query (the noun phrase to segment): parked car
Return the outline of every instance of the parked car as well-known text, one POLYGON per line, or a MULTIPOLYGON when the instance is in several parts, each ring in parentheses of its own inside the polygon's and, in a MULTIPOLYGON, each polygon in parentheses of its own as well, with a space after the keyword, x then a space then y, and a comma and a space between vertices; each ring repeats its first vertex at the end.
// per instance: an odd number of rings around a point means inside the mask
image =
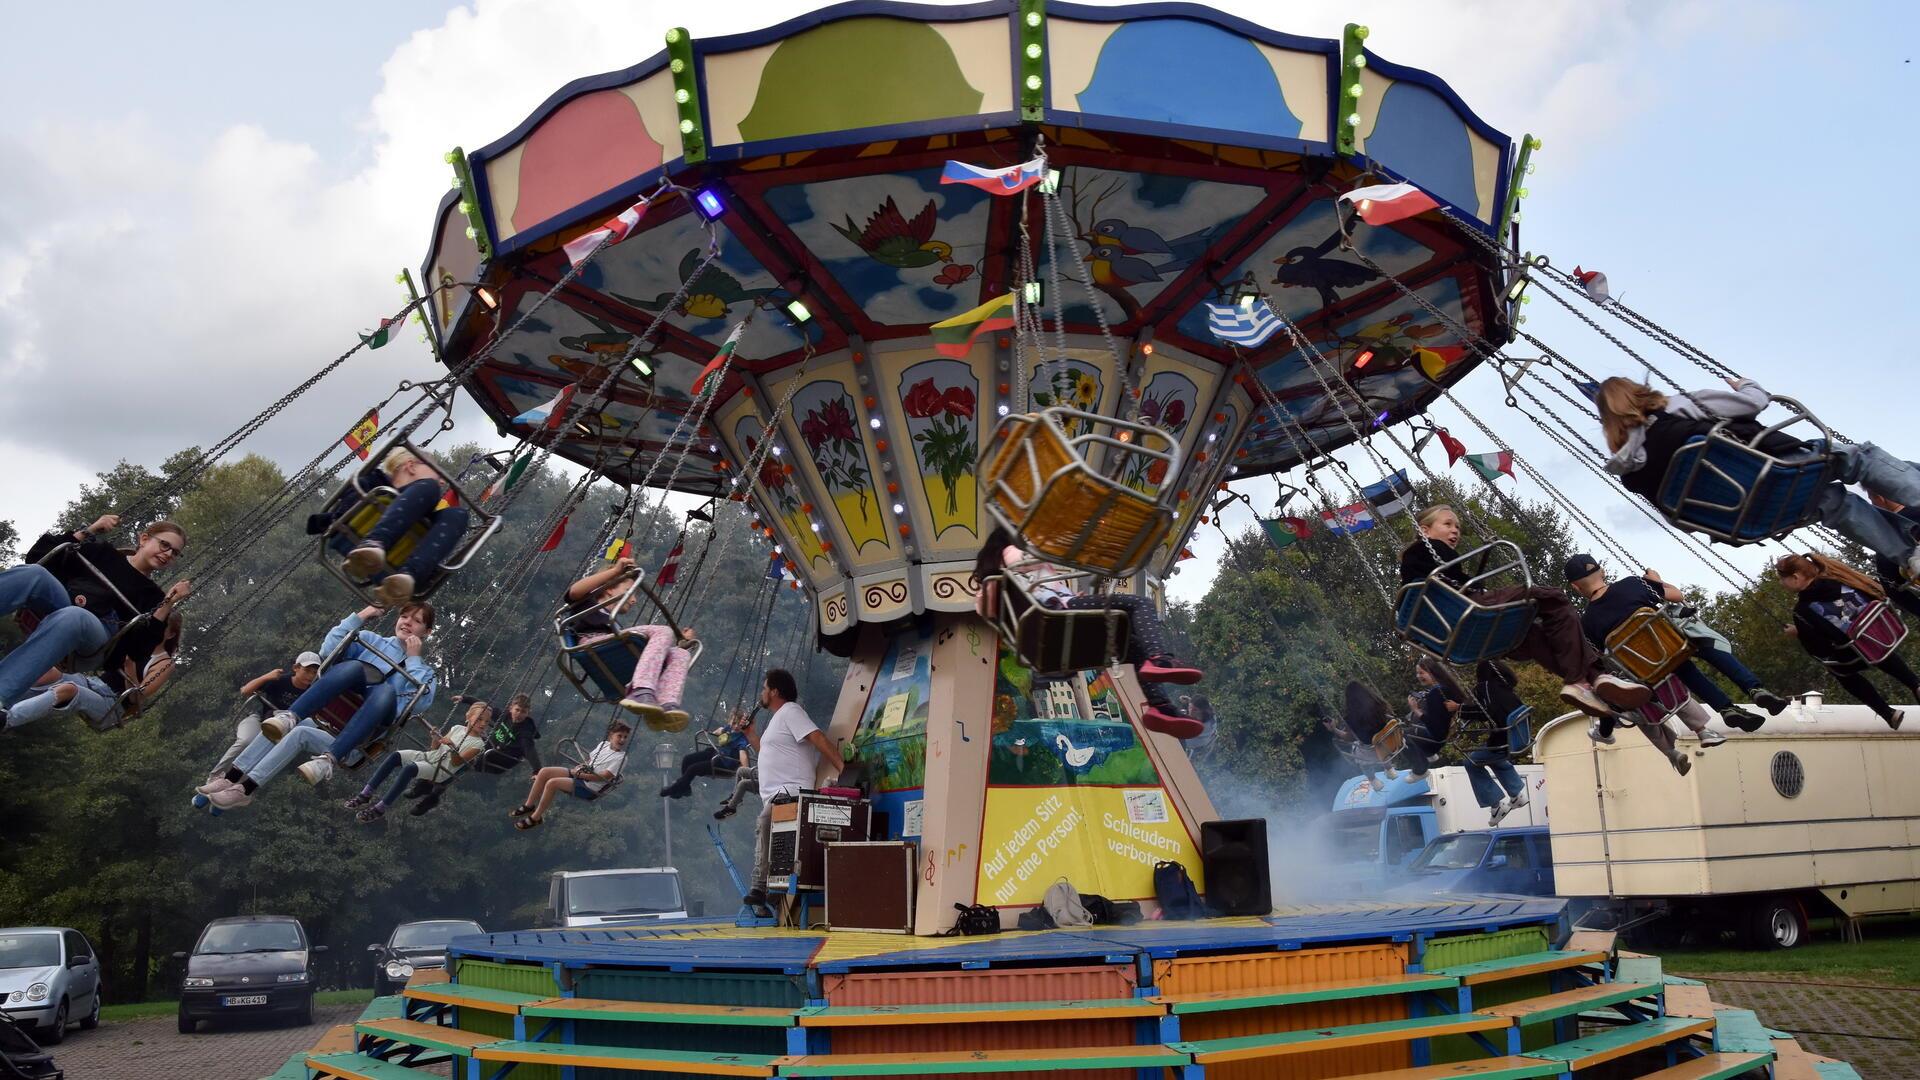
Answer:
POLYGON ((1492 893, 1544 896, 1554 895, 1554 876, 1548 827, 1542 825, 1448 834, 1432 840, 1410 864, 1397 885, 1389 891, 1395 895, 1439 893, 1492 893))
POLYGON ((0 928, 0 1013, 20 1024, 34 1028, 33 1037, 42 1045, 59 1044, 73 1020, 88 1030, 98 1026, 102 993, 99 964, 88 939, 77 930, 52 927, 0 928))
POLYGON ((377 997, 398 993, 416 970, 444 968, 447 962, 448 944, 453 938, 486 933, 476 921, 458 919, 411 921, 397 925, 385 943, 368 945, 368 951, 374 954, 374 983, 377 997))
POLYGON ((288 916, 247 916, 212 920, 203 930, 191 954, 175 953, 175 958, 186 960, 178 1016, 179 1032, 194 1033, 199 1022, 275 1014, 301 1024, 311 1023, 314 991, 313 956, 327 950, 325 945, 311 945, 300 921, 288 916))

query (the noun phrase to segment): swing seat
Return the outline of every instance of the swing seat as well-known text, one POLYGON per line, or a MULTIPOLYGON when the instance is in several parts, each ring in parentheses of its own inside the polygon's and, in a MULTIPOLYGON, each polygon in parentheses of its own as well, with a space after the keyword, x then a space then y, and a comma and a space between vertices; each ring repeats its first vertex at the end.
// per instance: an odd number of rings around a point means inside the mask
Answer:
POLYGON ((1831 444, 1831 432, 1793 398, 1775 397, 1771 400, 1785 405, 1796 414, 1745 439, 1721 420, 1705 435, 1692 438, 1673 456, 1658 490, 1657 506, 1673 523, 1730 545, 1744 545, 1781 537, 1815 520, 1817 497, 1834 478, 1835 464, 1823 447, 1831 444), (1817 427, 1820 443, 1783 456, 1762 448, 1771 437, 1785 427, 1804 421, 1817 427))
POLYGON ((1127 612, 1105 609, 1059 610, 1047 608, 1034 597, 1022 575, 1013 572, 997 576, 999 599, 996 623, 1002 638, 1012 645, 1023 663, 1039 678, 1064 678, 1082 671, 1104 669, 1126 654, 1130 644, 1131 622, 1127 612))
POLYGON ((997 522, 1019 536, 1024 547, 1047 560, 1110 578, 1134 574, 1169 535, 1175 519, 1175 485, 1166 482, 1179 473, 1179 446, 1161 429, 1067 408, 1056 407, 1007 417, 996 428, 984 475, 987 509, 997 522), (1157 495, 1143 492, 1116 477, 1132 477, 1142 485, 1155 470, 1162 469, 1157 495))
MULTIPOLYGON (((107 657, 122 638, 143 620, 151 618, 151 613, 143 612, 128 620, 110 634, 106 643, 96 652, 83 654, 76 652, 62 658, 56 666, 65 674, 87 674, 103 669, 107 657)), ((135 607, 108 577, 82 554, 76 552, 76 557, 100 584, 104 585, 125 608, 135 607)), ((23 608, 14 612, 14 622, 22 634, 30 636, 43 620, 39 613, 23 608)), ((46 566, 74 544, 64 542, 50 550, 35 564, 46 566)))
POLYGON ((1490 580, 1517 571, 1526 586, 1532 586, 1523 556, 1515 544, 1498 540, 1441 565, 1429 578, 1402 586, 1397 597, 1395 620, 1398 631, 1415 647, 1455 666, 1469 666, 1508 654, 1518 647, 1531 628, 1538 607, 1533 600, 1522 598, 1492 605, 1470 598, 1470 593, 1484 588, 1490 580), (1444 571, 1465 565, 1471 559, 1478 568, 1460 589, 1442 577, 1444 571))
POLYGON ((1653 685, 1653 696, 1647 703, 1639 708, 1640 715, 1650 724, 1660 724, 1688 702, 1690 694, 1677 675, 1669 675, 1653 685))
MULTIPOLYGON (((415 688, 405 706, 399 709, 389 724, 374 733, 360 748, 357 758, 336 763, 347 770, 356 770, 384 753, 414 715, 424 685, 401 667, 398 672, 415 688)), ((365 702, 364 692, 348 691, 337 696, 317 710, 312 720, 337 736, 365 702)), ((323 674, 344 654, 347 647, 370 632, 360 629, 341 642, 323 661, 319 670, 323 674)))
MULTIPOLYGON (((321 564, 371 604, 376 600, 374 580, 357 580, 341 565, 341 558, 363 542, 399 493, 391 485, 376 485, 370 475, 393 449, 403 447, 425 462, 432 458, 403 438, 396 438, 372 453, 369 466, 358 471, 329 499, 328 507, 344 507, 322 536, 318 554, 321 564)), ((470 515, 466 533, 431 575, 414 583, 413 598, 424 601, 457 571, 462 570, 500 527, 500 518, 481 509, 477 500, 459 485, 458 478, 449 478, 450 498, 470 515)), ((429 519, 416 520, 386 551, 386 572, 398 572, 430 529, 429 519)))
POLYGON ((1604 651, 1630 677, 1649 686, 1658 686, 1693 655, 1693 647, 1670 618, 1655 608, 1641 608, 1633 612, 1607 636, 1604 651))
POLYGON ((1873 602, 1856 614, 1849 624, 1848 634, 1853 650, 1869 664, 1878 664, 1889 656, 1904 642, 1908 631, 1904 622, 1888 602, 1883 600, 1873 602))
POLYGON ((1505 721, 1504 728, 1506 736, 1508 757, 1516 757, 1527 752, 1532 747, 1532 736, 1531 721, 1533 706, 1522 704, 1508 715, 1505 721))
POLYGON ((585 699, 594 704, 614 703, 627 696, 629 685, 644 644, 620 634, 582 644, 572 633, 563 631, 559 667, 562 674, 585 699))
POLYGON ((1370 744, 1377 759, 1383 763, 1389 762, 1403 750, 1405 743, 1404 722, 1397 718, 1393 718, 1371 739, 1370 744))

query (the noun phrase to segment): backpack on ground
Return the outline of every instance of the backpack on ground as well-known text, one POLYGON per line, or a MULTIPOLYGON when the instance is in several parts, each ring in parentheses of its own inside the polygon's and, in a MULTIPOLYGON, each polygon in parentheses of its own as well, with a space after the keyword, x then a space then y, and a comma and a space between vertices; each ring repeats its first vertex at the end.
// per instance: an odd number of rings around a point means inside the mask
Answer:
POLYGON ((999 915, 996 909, 983 905, 967 905, 955 902, 954 907, 959 911, 955 925, 949 934, 961 936, 972 936, 997 933, 1001 930, 999 915))
POLYGON ((1182 920, 1196 918, 1206 914, 1204 904, 1184 865, 1176 862, 1164 861, 1155 864, 1153 878, 1156 898, 1161 908, 1163 919, 1182 920))
POLYGON ((1094 921, 1078 892, 1065 878, 1061 878, 1048 888, 1043 898, 1043 906, 1056 927, 1069 928, 1092 926, 1094 921))

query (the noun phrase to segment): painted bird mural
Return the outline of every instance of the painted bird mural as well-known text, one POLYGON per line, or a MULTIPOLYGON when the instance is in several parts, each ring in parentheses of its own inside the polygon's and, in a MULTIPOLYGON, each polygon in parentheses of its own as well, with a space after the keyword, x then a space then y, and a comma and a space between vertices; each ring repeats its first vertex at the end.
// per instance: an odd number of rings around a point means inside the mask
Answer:
POLYGON ((1136 744, 1136 739, 1130 726, 1124 723, 1064 723, 1043 722, 1042 731, 1050 734, 1049 741, 1069 773, 1083 774, 1098 766, 1110 756, 1136 744))
POLYGON ((1331 306, 1338 301, 1337 289, 1351 289, 1370 283, 1379 277, 1378 272, 1359 264, 1328 256, 1341 237, 1337 231, 1316 246, 1297 246, 1274 260, 1278 267, 1272 279, 1275 284, 1287 287, 1307 287, 1317 290, 1323 306, 1331 306))
POLYGON ((1089 263, 1094 282, 1099 285, 1127 287, 1148 282, 1161 280, 1161 269, 1142 258, 1123 254, 1116 246, 1097 243, 1082 260, 1089 263))
POLYGON ((952 247, 945 242, 932 238, 938 222, 936 204, 932 199, 909 221, 889 195, 883 204, 870 215, 864 228, 857 228, 851 216, 847 216, 845 225, 833 225, 834 229, 876 261, 897 268, 911 268, 952 261, 952 247))
POLYGON ((1092 265, 1096 283, 1126 286, 1160 280, 1184 270, 1203 254, 1227 223, 1223 223, 1168 240, 1151 228, 1132 226, 1122 219, 1108 218, 1096 223, 1088 236, 1093 251, 1083 259, 1092 265), (1159 261, 1149 261, 1144 255, 1167 256, 1159 261))
MULTIPOLYGON (((748 289, 739 280, 722 268, 716 259, 695 274, 702 260, 701 248, 689 248, 678 266, 678 278, 685 286, 685 295, 673 309, 676 313, 700 319, 720 319, 725 318, 732 305, 743 302, 753 303, 781 291, 776 287, 748 289)), ((615 299, 646 311, 661 312, 673 305, 675 292, 661 292, 652 302, 609 291, 615 299)))

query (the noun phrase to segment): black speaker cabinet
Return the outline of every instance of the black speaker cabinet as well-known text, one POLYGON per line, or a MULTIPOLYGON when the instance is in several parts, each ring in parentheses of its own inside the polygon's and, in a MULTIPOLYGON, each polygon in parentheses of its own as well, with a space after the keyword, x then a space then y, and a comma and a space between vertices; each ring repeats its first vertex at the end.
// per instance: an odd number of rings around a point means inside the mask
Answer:
POLYGON ((1212 909, 1223 915, 1268 915, 1272 908, 1266 824, 1264 818, 1206 822, 1202 824, 1201 850, 1207 902, 1212 909))

